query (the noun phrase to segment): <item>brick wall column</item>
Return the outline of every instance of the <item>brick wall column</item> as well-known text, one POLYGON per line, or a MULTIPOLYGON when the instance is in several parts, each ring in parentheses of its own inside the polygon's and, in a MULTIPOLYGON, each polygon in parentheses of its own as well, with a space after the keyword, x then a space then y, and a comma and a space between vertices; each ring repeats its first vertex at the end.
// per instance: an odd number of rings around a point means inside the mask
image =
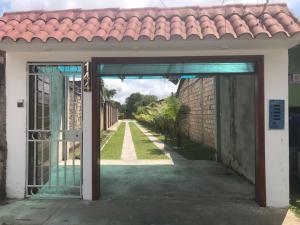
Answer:
POLYGON ((108 121, 108 127, 112 126, 111 125, 111 105, 112 104, 108 103, 108 119, 109 123, 108 121))
POLYGON ((113 123, 112 122, 112 104, 110 102, 110 125, 111 127, 113 123))
POLYGON ((111 127, 111 112, 112 114, 111 109, 111 102, 109 105, 109 124, 111 127))
POLYGON ((109 127, 109 106, 107 102, 106 103, 106 129, 110 128, 109 127))
POLYGON ((113 126, 114 122, 114 108, 112 104, 111 106, 111 123, 113 126))
POLYGON ((107 103, 105 100, 103 107, 104 111, 103 116, 104 126, 104 130, 107 130, 108 125, 106 124, 108 123, 107 118, 107 103))
POLYGON ((111 126, 110 121, 110 103, 108 103, 108 128, 111 126))

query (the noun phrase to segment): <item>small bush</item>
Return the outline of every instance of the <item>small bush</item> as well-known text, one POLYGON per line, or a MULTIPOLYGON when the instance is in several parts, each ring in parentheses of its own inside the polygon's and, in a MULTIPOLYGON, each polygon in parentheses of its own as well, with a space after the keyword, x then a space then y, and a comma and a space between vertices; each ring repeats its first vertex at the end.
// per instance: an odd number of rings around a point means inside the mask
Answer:
POLYGON ((178 130, 177 122, 178 122, 179 113, 181 108, 181 104, 179 100, 174 96, 170 96, 162 101, 156 102, 146 106, 139 107, 134 115, 135 119, 140 122, 157 130, 171 137, 176 137, 178 130))

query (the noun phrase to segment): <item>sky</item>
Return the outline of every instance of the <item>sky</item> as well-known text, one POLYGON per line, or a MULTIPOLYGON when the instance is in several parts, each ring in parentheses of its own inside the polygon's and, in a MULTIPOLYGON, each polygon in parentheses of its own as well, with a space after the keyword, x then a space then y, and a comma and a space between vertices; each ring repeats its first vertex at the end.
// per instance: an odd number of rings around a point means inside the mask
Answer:
POLYGON ((113 79, 115 80, 109 79, 104 79, 104 83, 106 87, 117 90, 117 95, 113 99, 121 103, 125 103, 126 98, 132 93, 139 92, 142 94, 149 94, 158 96, 160 100, 161 99, 171 95, 172 92, 176 94, 177 87, 178 86, 174 84, 165 79, 153 79, 149 80, 145 79, 136 79, 126 80, 126 79, 122 82, 121 80, 113 79))
MULTIPOLYGON (((151 7, 170 7, 194 5, 203 6, 227 4, 246 3, 265 3, 267 0, 0 0, 0 16, 3 12, 37 10, 41 9, 48 10, 78 8, 88 9, 91 8, 128 8, 151 7)), ((143 80, 124 80, 124 83, 120 80, 105 80, 105 85, 109 88, 117 89, 118 92, 114 99, 115 100, 124 103, 125 99, 132 93, 137 92, 144 94, 152 94, 156 95, 160 98, 163 98, 171 94, 176 92, 177 86, 166 80, 143 80)), ((270 3, 287 3, 290 10, 300 19, 300 0, 269 0, 270 3)))
MULTIPOLYGON (((198 5, 204 6, 211 5, 229 4, 240 3, 264 3, 268 0, 62 0, 0 0, 0 14, 4 11, 21 11, 41 9, 55 9, 78 8, 105 8, 109 7, 120 8, 152 7, 173 7, 177 6, 198 5)), ((296 15, 300 17, 300 0, 269 0, 270 3, 283 2, 287 3, 289 7, 296 15)))

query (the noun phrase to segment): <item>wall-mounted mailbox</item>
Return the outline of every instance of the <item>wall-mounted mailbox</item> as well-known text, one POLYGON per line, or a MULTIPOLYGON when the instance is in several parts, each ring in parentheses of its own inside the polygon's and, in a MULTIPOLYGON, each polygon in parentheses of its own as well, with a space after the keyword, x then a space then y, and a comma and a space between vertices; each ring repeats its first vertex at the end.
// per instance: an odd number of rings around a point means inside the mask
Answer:
POLYGON ((284 129, 284 100, 270 100, 269 103, 269 129, 284 129))

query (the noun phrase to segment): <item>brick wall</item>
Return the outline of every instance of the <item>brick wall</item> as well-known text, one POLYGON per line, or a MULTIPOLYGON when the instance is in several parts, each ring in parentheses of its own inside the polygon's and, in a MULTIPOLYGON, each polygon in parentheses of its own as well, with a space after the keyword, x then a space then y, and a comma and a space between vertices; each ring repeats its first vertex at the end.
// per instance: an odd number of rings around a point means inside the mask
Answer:
POLYGON ((76 130, 81 128, 81 115, 82 109, 81 82, 74 82, 75 86, 75 92, 73 89, 73 81, 71 81, 70 84, 71 89, 70 87, 68 98, 68 110, 69 108, 68 116, 69 114, 68 123, 68 128, 76 130))
MULTIPOLYGON (((255 91, 255 80, 253 76, 244 76, 228 77, 224 76, 219 78, 219 107, 220 113, 219 120, 220 138, 219 136, 218 154, 219 160, 223 163, 247 178, 250 182, 255 183, 255 91)), ((187 109, 184 110, 185 114, 181 116, 180 127, 182 133, 188 136, 195 141, 212 147, 216 149, 216 117, 215 84, 216 80, 213 78, 202 78, 200 79, 194 79, 184 80, 177 94, 179 99, 187 109)))
POLYGON ((190 79, 184 80, 178 94, 178 98, 185 107, 181 116, 180 127, 182 133, 187 136, 192 140, 214 148, 216 148, 215 139, 215 93, 215 89, 214 78, 200 78, 198 79, 190 79))
POLYGON ((6 159, 7 153, 6 134, 6 108, 5 79, 5 66, 4 68, 5 63, 4 54, 3 56, 0 52, 0 198, 4 197, 5 195, 5 191, 6 171, 6 159))
POLYGON ((102 125, 101 126, 101 130, 106 130, 118 121, 118 110, 111 102, 107 101, 105 101, 100 108, 100 124, 104 124, 102 125))

